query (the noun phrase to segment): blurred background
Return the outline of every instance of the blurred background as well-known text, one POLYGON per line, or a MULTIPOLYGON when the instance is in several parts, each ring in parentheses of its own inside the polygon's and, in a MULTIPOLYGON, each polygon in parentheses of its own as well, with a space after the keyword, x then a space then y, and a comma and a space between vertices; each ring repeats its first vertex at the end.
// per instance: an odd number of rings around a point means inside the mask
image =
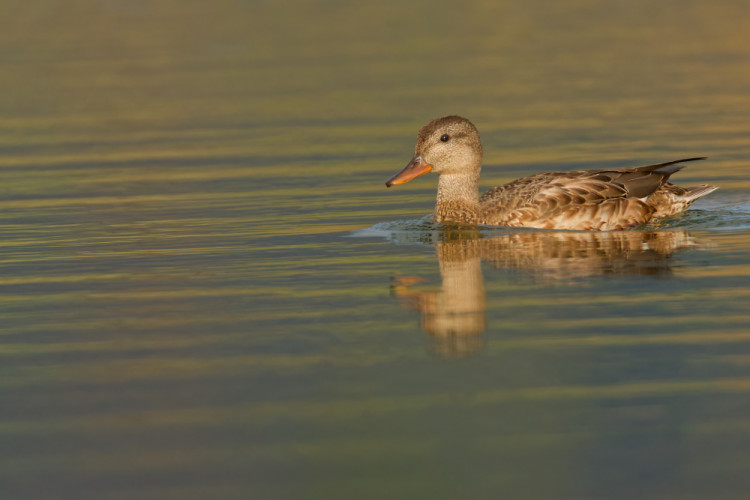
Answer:
POLYGON ((457 498, 745 498, 750 482, 750 312, 750 180, 750 3, 743 1, 471 1, 454 4, 407 0, 372 3, 339 1, 4 0, 0 6, 0 490, 1 498, 457 498), (539 171, 634 166, 704 155, 673 179, 680 185, 707 183, 721 186, 680 219, 624 235, 575 236, 490 230, 447 232, 430 222, 436 179, 427 177, 387 191, 382 183, 410 160, 417 131, 428 119, 448 114, 468 116, 479 128, 486 152, 481 189, 539 171))

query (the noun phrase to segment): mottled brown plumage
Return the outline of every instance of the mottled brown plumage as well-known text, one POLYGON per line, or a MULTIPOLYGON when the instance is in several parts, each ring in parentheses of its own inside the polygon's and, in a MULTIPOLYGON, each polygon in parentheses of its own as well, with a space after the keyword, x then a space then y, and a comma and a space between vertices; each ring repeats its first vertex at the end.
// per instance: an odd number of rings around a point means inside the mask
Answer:
POLYGON ((684 167, 678 163, 702 159, 693 158, 634 168, 587 170, 537 174, 489 189, 480 199, 478 195, 478 182, 482 158, 482 147, 478 131, 469 120, 454 115, 433 120, 420 129, 413 158, 406 168, 387 181, 386 186, 403 183, 432 170, 439 174, 435 219, 440 222, 449 222, 557 229, 592 230, 620 230, 643 224, 654 218, 673 215, 686 209, 694 200, 715 190, 715 186, 705 185, 683 188, 667 183, 670 176, 684 167))

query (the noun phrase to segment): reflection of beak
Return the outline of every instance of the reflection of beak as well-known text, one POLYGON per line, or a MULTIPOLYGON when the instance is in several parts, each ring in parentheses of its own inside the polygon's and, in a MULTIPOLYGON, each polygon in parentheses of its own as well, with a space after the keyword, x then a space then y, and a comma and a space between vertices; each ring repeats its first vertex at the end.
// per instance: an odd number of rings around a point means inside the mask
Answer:
POLYGON ((393 185, 402 184, 407 182, 417 177, 432 171, 433 166, 424 162, 421 156, 415 156, 406 167, 392 177, 386 182, 386 186, 389 187, 393 185))

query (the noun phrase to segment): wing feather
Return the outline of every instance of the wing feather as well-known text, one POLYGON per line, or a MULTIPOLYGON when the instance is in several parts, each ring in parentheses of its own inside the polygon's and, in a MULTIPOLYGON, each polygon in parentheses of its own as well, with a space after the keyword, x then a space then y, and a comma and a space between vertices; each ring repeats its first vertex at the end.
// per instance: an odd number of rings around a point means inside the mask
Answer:
POLYGON ((623 229, 647 222, 656 210, 642 200, 663 187, 671 175, 684 167, 678 163, 703 159, 704 158, 691 158, 676 161, 633 168, 605 170, 592 170, 538 174, 490 189, 480 199, 486 224, 568 229, 607 230, 623 229))

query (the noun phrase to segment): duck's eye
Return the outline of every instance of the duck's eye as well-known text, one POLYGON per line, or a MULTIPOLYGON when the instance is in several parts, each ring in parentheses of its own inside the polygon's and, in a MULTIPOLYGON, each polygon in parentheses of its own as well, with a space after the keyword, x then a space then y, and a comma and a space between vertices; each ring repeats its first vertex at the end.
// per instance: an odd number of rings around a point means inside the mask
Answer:
POLYGON ((442 142, 446 142, 449 141, 450 137, 448 134, 443 134, 440 139, 442 142))

